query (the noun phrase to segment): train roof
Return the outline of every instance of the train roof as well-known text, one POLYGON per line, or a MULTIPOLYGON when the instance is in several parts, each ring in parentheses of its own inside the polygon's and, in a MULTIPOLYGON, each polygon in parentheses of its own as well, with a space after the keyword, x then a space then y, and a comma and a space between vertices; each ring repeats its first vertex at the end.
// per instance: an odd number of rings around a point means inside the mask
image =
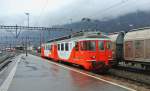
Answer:
POLYGON ((51 40, 47 42, 47 43, 59 41, 71 39, 75 39, 88 38, 92 38, 90 39, 95 38, 110 38, 108 36, 101 32, 93 31, 95 32, 87 32, 79 31, 81 32, 77 32, 67 36, 65 36, 51 40))
POLYGON ((115 42, 118 36, 118 33, 114 34, 108 36, 111 38, 111 41, 115 42))
MULTIPOLYGON (((124 30, 125 36, 125 38, 123 39, 128 40, 134 40, 138 39, 136 40, 143 39, 150 39, 150 27, 142 27, 144 28, 139 28, 130 30, 127 32, 125 32, 124 30)), ((109 36, 111 39, 111 41, 116 41, 117 38, 119 34, 120 33, 124 31, 119 31, 121 32, 118 32, 110 33, 109 36)))
POLYGON ((121 37, 121 39, 124 37, 125 33, 124 31, 119 31, 121 32, 110 33, 109 36, 112 42, 116 42, 117 38, 118 40, 119 42, 121 37), (118 38, 119 38, 120 39, 118 39, 118 38))
POLYGON ((150 29, 150 27, 143 27, 141 28, 133 29, 128 32, 133 32, 137 31, 150 29))
POLYGON ((135 40, 146 39, 150 39, 150 27, 146 27, 146 28, 135 29, 130 31, 131 32, 126 33, 125 40, 135 40))

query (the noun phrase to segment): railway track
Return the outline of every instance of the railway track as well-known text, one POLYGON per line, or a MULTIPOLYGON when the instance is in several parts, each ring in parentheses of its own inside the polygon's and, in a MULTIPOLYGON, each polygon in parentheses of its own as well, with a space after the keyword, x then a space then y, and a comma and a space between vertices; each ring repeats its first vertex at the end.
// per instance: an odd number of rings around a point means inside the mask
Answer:
MULTIPOLYGON (((97 75, 103 75, 107 77, 110 77, 108 76, 118 79, 123 79, 133 82, 133 83, 143 85, 149 88, 150 82, 150 70, 149 72, 147 71, 141 70, 143 69, 139 69, 124 67, 118 66, 117 68, 113 68, 108 71, 108 72, 104 74, 100 74, 88 72, 82 69, 78 69, 80 70, 88 73, 94 75, 94 74, 97 75)), ((39 54, 31 53, 32 55, 41 56, 39 54)), ((71 66, 67 64, 67 65, 63 63, 63 65, 69 66, 71 66)))
POLYGON ((118 67, 110 69, 108 74, 113 75, 111 76, 116 76, 127 79, 132 81, 136 81, 136 82, 145 84, 150 85, 150 71, 149 70, 145 70, 136 68, 126 67, 122 66, 118 66, 118 67))
POLYGON ((14 54, 5 54, 1 57, 0 58, 0 71, 4 68, 10 63, 12 62, 9 60, 7 60, 15 56, 14 54))
POLYGON ((142 73, 144 72, 140 73, 136 72, 137 71, 132 71, 117 69, 113 69, 113 68, 108 71, 109 72, 103 73, 98 73, 90 72, 85 70, 79 66, 72 65, 67 63, 60 63, 66 66, 72 67, 88 74, 90 74, 94 76, 99 76, 97 75, 102 76, 103 76, 107 78, 108 77, 109 79, 109 77, 114 79, 121 80, 131 83, 133 83, 140 86, 145 86, 143 87, 148 88, 150 89, 150 85, 149 87, 150 83, 150 75, 146 74, 142 73))
POLYGON ((140 68, 129 67, 123 66, 118 66, 112 69, 121 70, 122 70, 130 72, 143 74, 146 75, 150 75, 150 70, 148 70, 140 68))

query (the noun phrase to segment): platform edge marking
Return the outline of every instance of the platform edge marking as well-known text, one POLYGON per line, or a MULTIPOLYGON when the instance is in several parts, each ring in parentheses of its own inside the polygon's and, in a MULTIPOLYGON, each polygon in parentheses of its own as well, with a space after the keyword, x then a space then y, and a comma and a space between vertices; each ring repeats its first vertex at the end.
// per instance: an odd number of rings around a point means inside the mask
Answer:
POLYGON ((60 64, 49 61, 48 62, 56 65, 70 70, 74 71, 87 76, 94 78, 98 80, 100 80, 107 83, 117 86, 118 86, 125 89, 132 91, 137 91, 137 90, 124 86, 110 81, 97 77, 83 72, 79 71, 75 69, 64 66, 60 64))

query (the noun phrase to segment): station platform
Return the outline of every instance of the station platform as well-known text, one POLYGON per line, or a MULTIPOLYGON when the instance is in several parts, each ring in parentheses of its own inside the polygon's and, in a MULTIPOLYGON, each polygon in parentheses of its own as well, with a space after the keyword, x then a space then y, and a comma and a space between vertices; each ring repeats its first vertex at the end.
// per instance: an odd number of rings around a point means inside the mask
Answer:
POLYGON ((60 64, 53 62, 47 60, 36 56, 31 55, 29 54, 26 58, 25 54, 21 54, 14 59, 15 61, 10 65, 9 70, 9 74, 5 82, 4 80, 4 85, 2 84, 1 90, 4 91, 135 91, 135 90, 109 82, 94 78, 94 77, 79 72, 63 66, 60 64))

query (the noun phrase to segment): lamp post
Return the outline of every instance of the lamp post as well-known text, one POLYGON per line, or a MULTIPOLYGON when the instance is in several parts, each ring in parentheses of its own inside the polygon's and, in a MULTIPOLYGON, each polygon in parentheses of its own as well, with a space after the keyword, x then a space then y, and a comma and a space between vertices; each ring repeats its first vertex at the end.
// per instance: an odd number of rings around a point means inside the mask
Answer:
POLYGON ((24 14, 28 16, 27 17, 28 26, 29 28, 29 17, 30 13, 26 13, 24 14))
MULTIPOLYGON (((29 17, 30 13, 25 13, 26 16, 27 14, 27 18, 28 26, 27 26, 29 30, 29 17)), ((26 36, 26 47, 25 48, 26 56, 28 56, 27 49, 27 42, 28 44, 27 38, 27 34, 26 36)))

